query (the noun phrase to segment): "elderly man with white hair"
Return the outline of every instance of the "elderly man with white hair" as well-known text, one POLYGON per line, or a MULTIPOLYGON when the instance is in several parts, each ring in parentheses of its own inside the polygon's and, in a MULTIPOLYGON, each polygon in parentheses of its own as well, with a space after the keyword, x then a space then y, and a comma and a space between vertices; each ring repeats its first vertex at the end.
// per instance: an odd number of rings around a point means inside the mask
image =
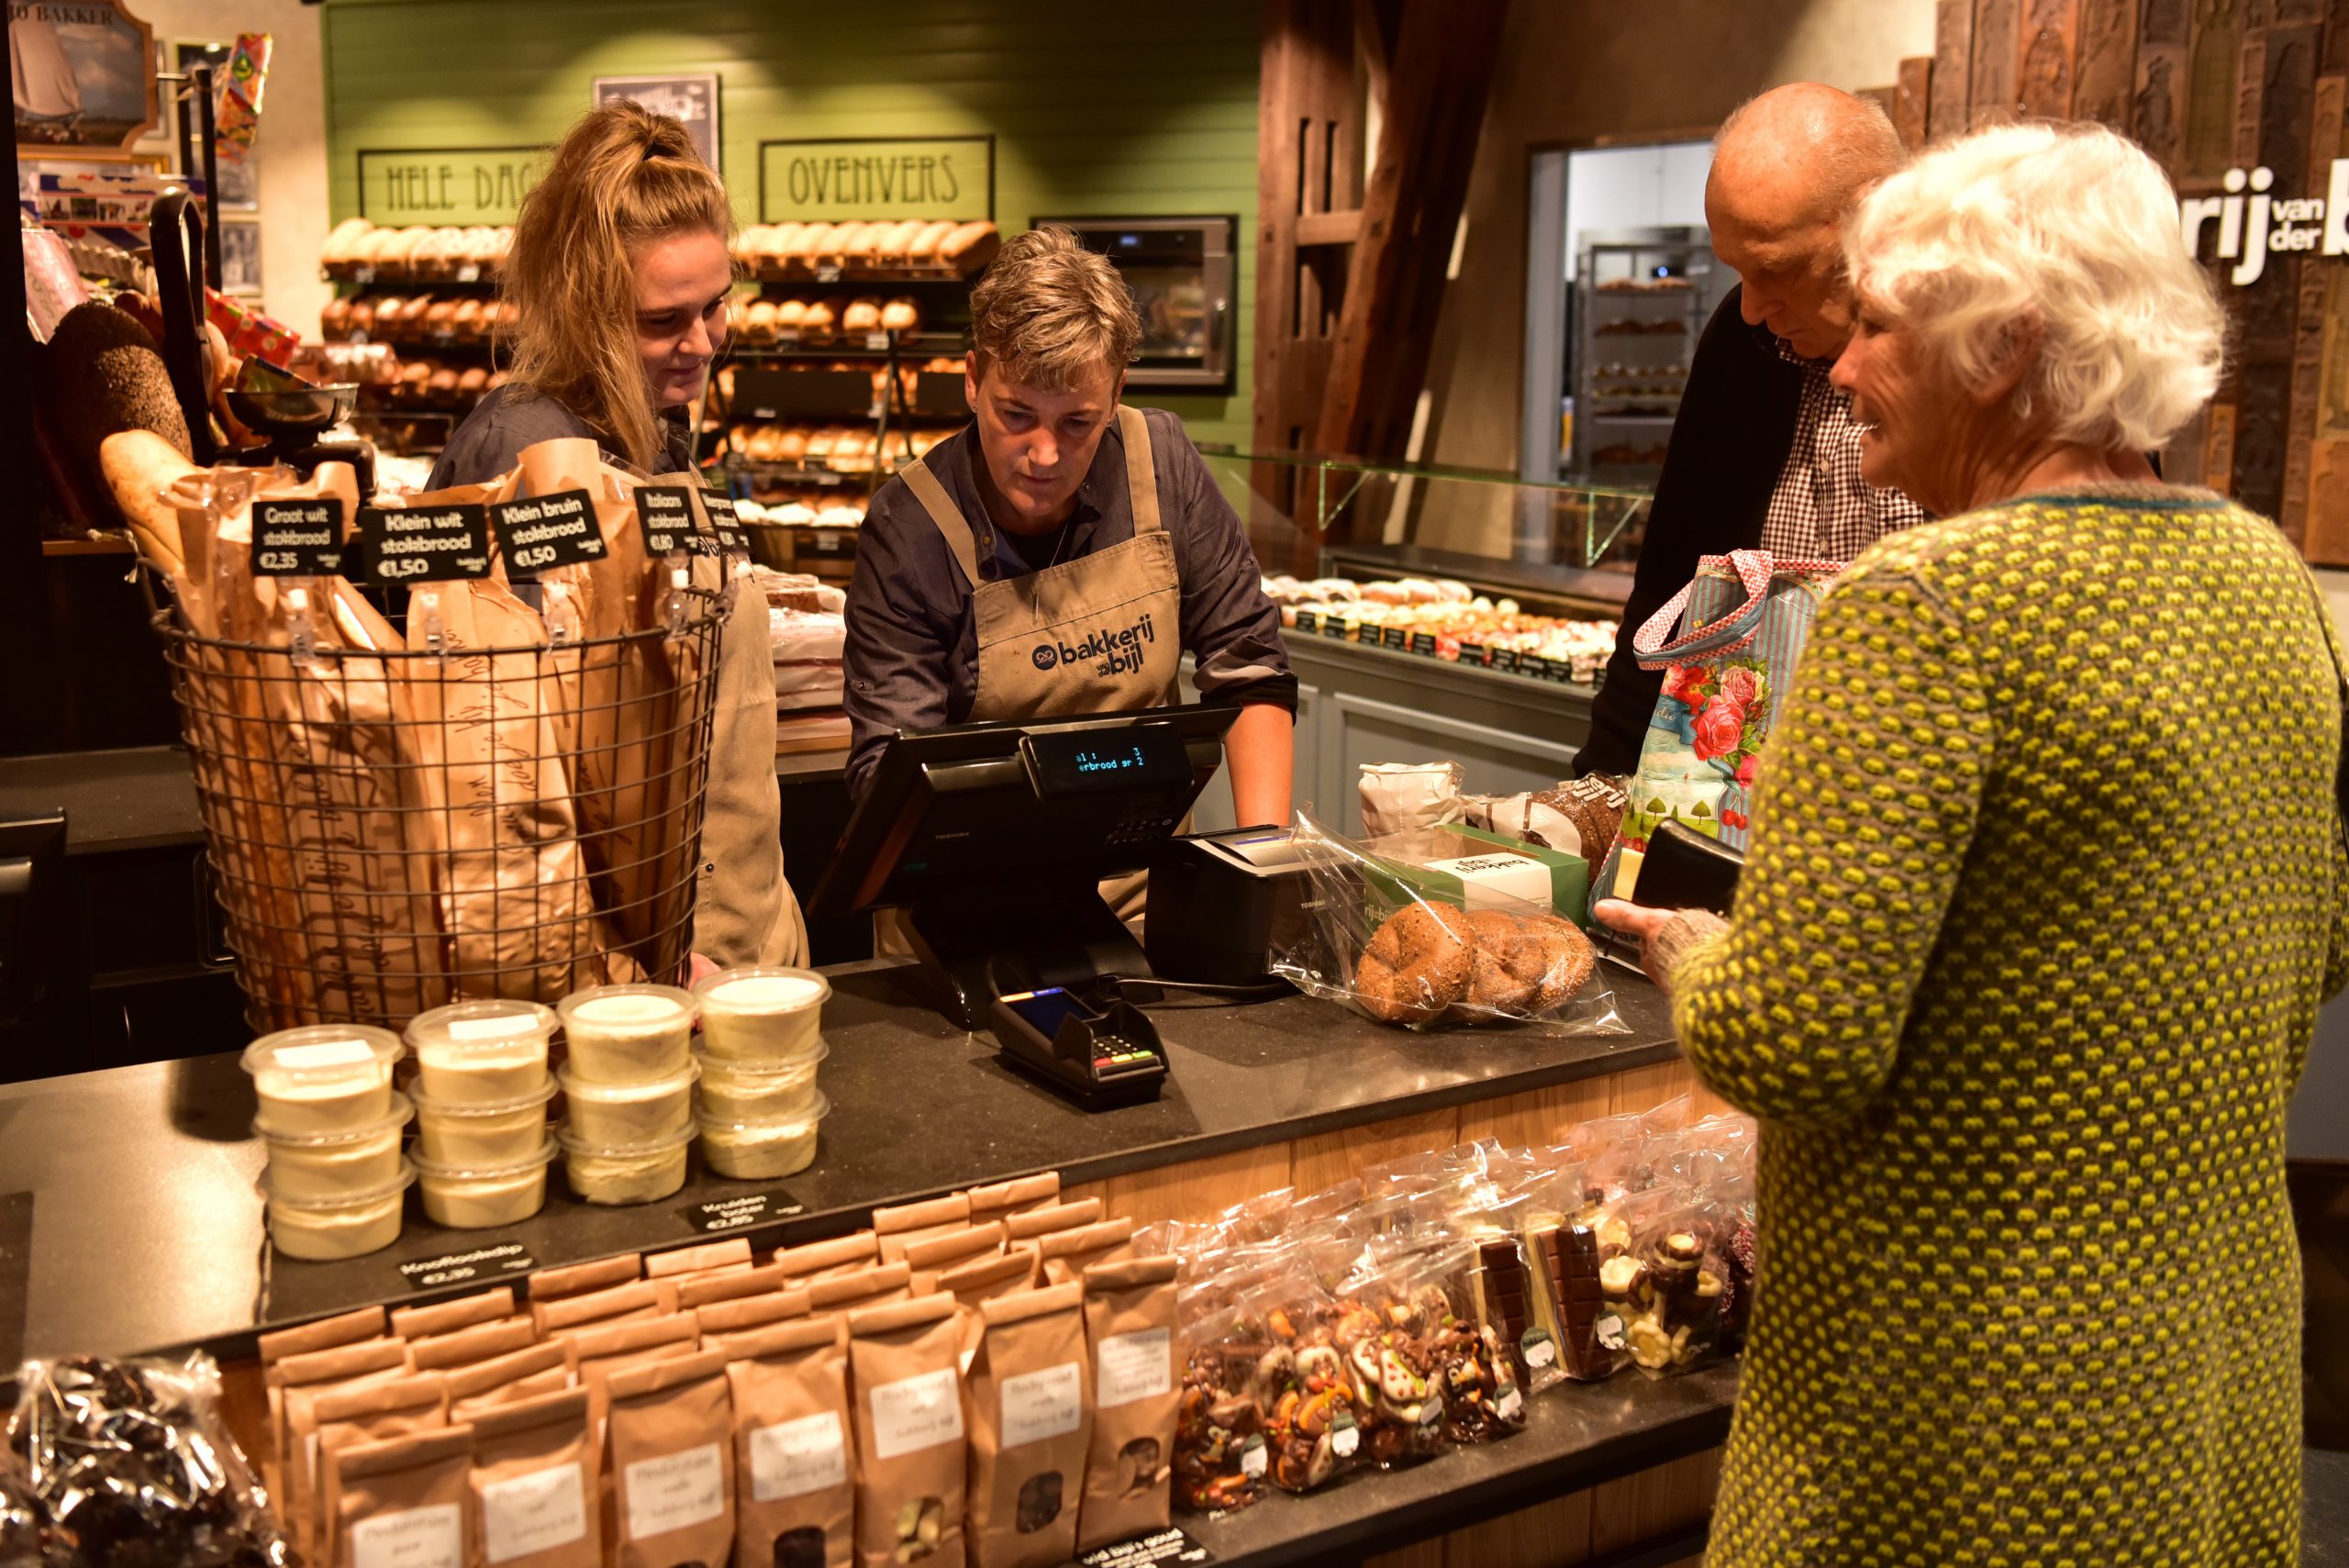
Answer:
POLYGON ((1588 736, 1574 762, 1575 773, 1628 774, 1636 767, 1663 675, 1639 668, 1631 634, 1695 576, 1701 556, 1759 547, 1782 558, 1845 561, 1885 534, 1923 520, 1924 513, 1898 489, 1865 480, 1848 395, 1831 384, 1829 371, 1853 329, 1842 244, 1844 225, 1864 192, 1900 165, 1904 150, 1890 120, 1875 102, 1817 83, 1793 83, 1765 92, 1733 112, 1718 132, 1704 202, 1716 255, 1740 276, 1699 339, 1654 493, 1617 646, 1593 707, 1588 736))
POLYGON ((2344 695, 2337 646, 2309 573, 2276 528, 2215 495, 2160 484, 2144 461, 2212 395, 2221 364, 2221 317, 2209 282, 2179 245, 2174 193, 2143 151, 2104 128, 2033 126, 1990 129, 1935 150, 1867 195, 1846 233, 1857 320, 1833 373, 1862 426, 1865 471, 1943 516, 1869 548, 1827 596, 1775 733, 1733 919, 1604 903, 1600 918, 1639 934, 1699 1075, 1764 1123, 1758 1222, 1766 1265, 1708 1562, 1715 1568, 1977 1562, 2221 1568, 2299 1562, 2301 1274, 2283 1183, 2284 1118, 2321 1004, 2349 979, 2349 859, 2335 788, 2344 695))

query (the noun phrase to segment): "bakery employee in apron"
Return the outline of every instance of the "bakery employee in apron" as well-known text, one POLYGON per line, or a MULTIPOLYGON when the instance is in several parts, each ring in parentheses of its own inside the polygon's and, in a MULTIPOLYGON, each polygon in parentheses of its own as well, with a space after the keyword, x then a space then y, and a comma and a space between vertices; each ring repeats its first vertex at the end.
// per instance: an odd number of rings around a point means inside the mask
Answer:
POLYGON ((1182 651, 1196 655, 1196 684, 1203 699, 1241 705, 1225 744, 1237 821, 1286 824, 1289 817, 1297 684, 1245 531, 1174 415, 1122 406, 1119 394, 1141 332, 1130 293, 1112 267, 1062 228, 1046 227, 1011 239, 974 286, 966 392, 974 420, 886 484, 870 504, 846 605, 845 701, 853 729, 847 782, 860 799, 892 732, 971 721, 1019 721, 1141 709, 1174 703, 1182 651))

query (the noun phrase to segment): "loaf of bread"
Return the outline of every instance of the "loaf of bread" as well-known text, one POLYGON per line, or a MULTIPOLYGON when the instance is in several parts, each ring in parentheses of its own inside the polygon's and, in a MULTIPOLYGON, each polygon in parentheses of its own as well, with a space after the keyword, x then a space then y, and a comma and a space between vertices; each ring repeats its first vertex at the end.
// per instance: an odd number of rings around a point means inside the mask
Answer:
POLYGON ((329 300, 320 310, 320 335, 328 341, 339 341, 346 339, 350 331, 350 322, 353 301, 340 297, 329 300))
POLYGON ((793 221, 768 227, 759 252, 759 265, 768 271, 778 270, 794 253, 794 248, 804 235, 807 226, 805 222, 793 221))
POLYGON ((907 258, 913 241, 926 225, 920 219, 907 219, 892 224, 884 224, 873 248, 875 260, 884 264, 894 265, 903 262, 907 258))
POLYGON ((833 246, 843 261, 855 264, 868 264, 873 261, 875 244, 881 226, 871 222, 853 222, 841 225, 834 236, 833 246))
POLYGON ((792 242, 789 257, 792 261, 812 263, 823 260, 830 254, 830 245, 837 225, 823 221, 807 223, 804 229, 792 242))
POLYGON ((829 301, 815 300, 807 303, 802 318, 801 330, 804 337, 815 339, 828 339, 835 334, 837 321, 833 306, 829 301))
POLYGON ((419 360, 408 362, 403 368, 397 390, 401 395, 410 400, 416 400, 423 395, 437 367, 431 361, 419 360))
POLYGON ((363 217, 353 217, 340 223, 329 233, 320 249, 322 263, 331 266, 350 263, 356 259, 358 248, 376 227, 363 217))
POLYGON ((996 226, 991 221, 978 220, 961 224, 939 243, 937 254, 941 261, 957 266, 983 264, 999 245, 996 226))
POLYGON ((477 396, 486 390, 489 373, 486 367, 476 365, 465 369, 458 378, 456 390, 462 396, 477 396))
POLYGON ((349 308, 345 322, 345 335, 347 339, 356 339, 372 335, 375 326, 375 301, 363 297, 348 301, 349 308))
POLYGON ((1443 1018, 1470 1023, 1540 1018, 1553 1011, 1584 988, 1596 970, 1596 952, 1587 938, 1571 923, 1552 915, 1486 909, 1469 913, 1441 903, 1413 902, 1388 918, 1374 933, 1355 964, 1355 990, 1361 1005, 1376 1018, 1397 1023, 1429 1023, 1443 1018))
POLYGON ((841 432, 838 428, 826 427, 808 433, 804 449, 804 461, 810 463, 828 463, 835 443, 841 432))
POLYGON ((359 265, 374 265, 382 261, 384 249, 397 238, 397 229, 376 228, 357 236, 350 244, 350 259, 359 265))
POLYGON ((757 462, 778 462, 777 451, 781 431, 769 424, 746 428, 743 445, 745 455, 757 462))
POLYGON ((789 297, 777 302, 777 326, 784 330, 797 333, 804 328, 807 308, 807 302, 799 297, 789 297))
POLYGON ((917 262, 928 262, 936 261, 939 246, 961 227, 953 220, 933 220, 924 224, 918 229, 914 238, 908 241, 906 253, 908 260, 917 262))
POLYGON ((430 239, 435 231, 423 225, 411 225, 399 229, 384 251, 384 260, 396 263, 412 263, 419 247, 430 239))
POLYGON ((895 331, 916 332, 919 329, 920 318, 918 306, 910 298, 901 297, 888 301, 881 307, 881 325, 884 329, 895 331))
POLYGON ((745 317, 745 335, 752 342, 770 343, 775 340, 779 326, 779 306, 776 301, 762 298, 750 304, 745 317))
POLYGON ((433 370, 427 385, 428 394, 434 401, 446 401, 453 397, 459 384, 459 371, 451 366, 438 366, 433 370))
POLYGON ((492 229, 486 244, 487 255, 483 259, 491 263, 501 262, 511 251, 515 237, 515 229, 510 226, 501 226, 492 229))
POLYGON ((756 224, 739 231, 729 248, 729 253, 737 263, 744 267, 756 268, 774 238, 773 225, 756 224))
POLYGON ((459 303, 453 300, 430 300, 423 315, 423 324, 426 330, 432 333, 454 332, 459 303))
POLYGON ((879 331, 882 327, 882 308, 879 300, 871 298, 860 298, 850 301, 840 317, 840 330, 852 336, 879 331))
POLYGON ((775 461, 787 463, 803 463, 807 459, 809 440, 808 432, 801 428, 792 428, 779 430, 775 461))

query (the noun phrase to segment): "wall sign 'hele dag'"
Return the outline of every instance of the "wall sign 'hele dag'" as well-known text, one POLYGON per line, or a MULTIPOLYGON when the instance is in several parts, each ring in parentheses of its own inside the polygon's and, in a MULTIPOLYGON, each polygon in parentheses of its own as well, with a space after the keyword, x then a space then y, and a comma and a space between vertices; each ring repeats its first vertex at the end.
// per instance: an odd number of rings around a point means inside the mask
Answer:
POLYGON ((544 149, 526 146, 369 150, 359 151, 360 214, 379 226, 507 224, 513 222, 523 196, 541 172, 544 149))
POLYGON ((994 217, 994 137, 990 135, 931 138, 820 139, 760 142, 760 222, 921 219, 990 219, 994 217))

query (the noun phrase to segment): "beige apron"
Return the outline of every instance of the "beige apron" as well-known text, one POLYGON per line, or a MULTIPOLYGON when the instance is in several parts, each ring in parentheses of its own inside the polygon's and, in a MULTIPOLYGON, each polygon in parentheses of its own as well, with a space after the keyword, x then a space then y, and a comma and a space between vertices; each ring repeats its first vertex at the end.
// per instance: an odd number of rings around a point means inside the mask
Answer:
MULTIPOLYGON (((920 461, 899 473, 939 528, 972 591, 979 667, 970 721, 1023 721, 1141 709, 1168 705, 1176 695, 1180 660, 1180 583, 1171 539, 1162 527, 1150 437, 1143 414, 1122 405, 1118 411, 1133 517, 1133 538, 1098 552, 1009 579, 983 582, 978 568, 978 537, 943 486, 920 461)), ((1140 914, 1144 878, 1137 873, 1102 883, 1103 896, 1123 919, 1140 914)))

